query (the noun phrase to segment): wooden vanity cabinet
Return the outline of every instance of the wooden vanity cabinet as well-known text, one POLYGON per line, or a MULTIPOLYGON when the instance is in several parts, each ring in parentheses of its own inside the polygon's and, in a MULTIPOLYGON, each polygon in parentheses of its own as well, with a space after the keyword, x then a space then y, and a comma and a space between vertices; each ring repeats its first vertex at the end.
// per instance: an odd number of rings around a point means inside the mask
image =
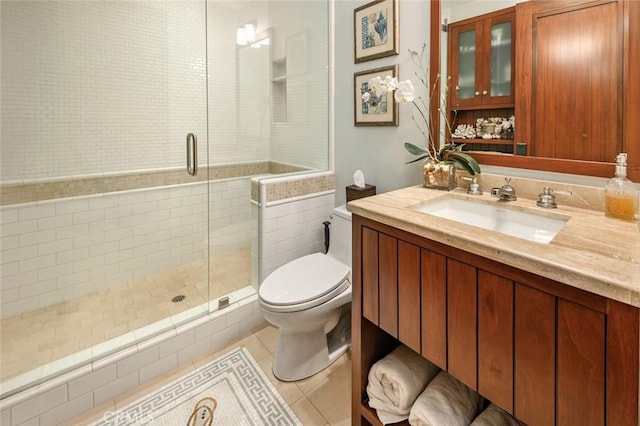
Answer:
POLYGON ((380 424, 373 410, 367 406, 366 385, 369 368, 402 342, 530 426, 545 425, 638 425, 639 309, 590 293, 355 215, 353 219, 353 371, 352 424, 380 424))

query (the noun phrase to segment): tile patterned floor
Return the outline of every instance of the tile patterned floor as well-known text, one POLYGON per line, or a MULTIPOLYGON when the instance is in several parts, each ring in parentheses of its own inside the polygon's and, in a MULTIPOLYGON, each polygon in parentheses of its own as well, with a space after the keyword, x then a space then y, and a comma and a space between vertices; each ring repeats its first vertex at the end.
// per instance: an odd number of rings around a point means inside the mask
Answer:
POLYGON ((282 382, 275 378, 271 371, 277 338, 277 329, 268 325, 246 337, 233 342, 219 352, 201 357, 127 393, 119 396, 69 421, 66 425, 73 426, 84 425, 96 420, 109 411, 114 411, 159 388, 191 372, 237 346, 245 346, 298 417, 305 426, 346 426, 351 424, 351 409, 350 405, 351 385, 351 355, 350 350, 328 368, 312 377, 298 382, 282 382))
POLYGON ((12 377, 94 345, 137 329, 215 299, 244 287, 250 283, 251 266, 250 249, 244 248, 221 255, 211 256, 209 266, 205 260, 195 262, 161 273, 155 274, 127 284, 0 320, 0 381, 12 377), (181 303, 172 303, 171 298, 181 294, 187 296, 181 303))

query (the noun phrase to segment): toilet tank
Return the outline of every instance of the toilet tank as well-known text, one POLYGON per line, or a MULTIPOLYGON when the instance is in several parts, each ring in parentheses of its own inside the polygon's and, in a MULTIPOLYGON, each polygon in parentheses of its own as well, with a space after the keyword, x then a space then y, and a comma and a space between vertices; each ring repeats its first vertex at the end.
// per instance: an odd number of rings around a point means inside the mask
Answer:
POLYGON ((328 255, 347 265, 350 269, 352 266, 352 238, 351 213, 347 209, 345 204, 334 208, 330 218, 330 243, 328 255))

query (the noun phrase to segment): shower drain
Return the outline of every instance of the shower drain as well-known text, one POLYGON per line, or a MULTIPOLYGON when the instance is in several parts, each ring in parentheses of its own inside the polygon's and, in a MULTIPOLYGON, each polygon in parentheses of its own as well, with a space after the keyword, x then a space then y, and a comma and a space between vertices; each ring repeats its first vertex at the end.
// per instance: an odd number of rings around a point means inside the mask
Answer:
POLYGON ((178 295, 174 297, 171 300, 172 303, 177 303, 182 301, 187 297, 184 295, 178 295))

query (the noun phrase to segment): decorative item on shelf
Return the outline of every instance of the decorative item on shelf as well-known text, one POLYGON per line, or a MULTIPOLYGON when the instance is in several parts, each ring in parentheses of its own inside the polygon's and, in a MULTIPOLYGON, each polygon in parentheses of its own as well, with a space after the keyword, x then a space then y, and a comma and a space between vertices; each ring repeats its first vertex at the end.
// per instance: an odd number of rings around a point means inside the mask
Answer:
MULTIPOLYGON (((491 139, 513 139, 513 133, 515 126, 515 117, 511 116, 510 118, 496 117, 480 118, 476 119, 475 134, 472 138, 477 138, 490 140, 491 139)), ((461 124, 451 136, 455 138, 465 138, 458 136, 458 128, 461 126, 470 126, 466 124, 461 124)), ((470 136, 470 131, 467 132, 470 136)))
POLYGON ((477 137, 476 130, 474 126, 469 124, 459 124, 455 130, 452 134, 452 138, 457 139, 474 139, 477 137))
POLYGON ((397 103, 411 102, 415 107, 418 113, 417 117, 412 114, 412 119, 425 140, 425 147, 420 147, 407 142, 403 145, 408 152, 419 157, 405 164, 424 160, 423 177, 423 186, 429 188, 450 190, 456 188, 456 168, 460 168, 472 175, 481 172, 480 167, 473 157, 465 153, 461 152, 464 144, 449 143, 439 148, 441 134, 432 121, 432 116, 426 112, 433 96, 439 96, 439 113, 446 126, 444 131, 451 132, 451 124, 447 116, 446 109, 447 92, 451 83, 451 78, 447 77, 442 94, 437 91, 442 76, 438 76, 438 82, 429 90, 429 77, 426 62, 429 58, 425 56, 426 44, 424 44, 420 53, 410 49, 411 58, 417 69, 414 74, 422 85, 429 91, 428 99, 416 95, 414 87, 410 79, 398 83, 397 78, 388 75, 383 78, 378 76, 369 80, 370 91, 362 94, 362 102, 368 102, 373 94, 390 92, 395 91, 394 98, 397 103))

